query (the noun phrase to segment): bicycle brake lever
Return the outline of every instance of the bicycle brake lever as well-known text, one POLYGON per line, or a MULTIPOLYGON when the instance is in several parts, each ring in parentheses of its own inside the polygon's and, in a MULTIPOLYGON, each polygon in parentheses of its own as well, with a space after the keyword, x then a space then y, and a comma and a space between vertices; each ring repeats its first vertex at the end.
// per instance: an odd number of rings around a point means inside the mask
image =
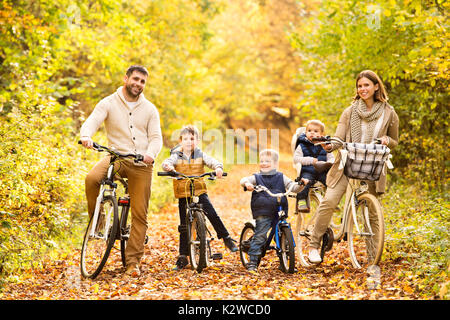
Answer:
POLYGON ((136 158, 134 160, 135 163, 142 162, 143 162, 144 158, 144 156, 139 154, 136 154, 136 158))

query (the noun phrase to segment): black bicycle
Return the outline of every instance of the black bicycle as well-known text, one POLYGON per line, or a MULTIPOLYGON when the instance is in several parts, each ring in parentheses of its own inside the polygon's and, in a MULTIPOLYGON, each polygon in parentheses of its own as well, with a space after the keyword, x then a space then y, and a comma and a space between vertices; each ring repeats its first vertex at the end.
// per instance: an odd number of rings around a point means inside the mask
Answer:
MULTIPOLYGON (((189 256, 191 267, 199 273, 201 273, 204 268, 208 266, 212 260, 219 260, 223 257, 221 253, 212 253, 210 244, 214 239, 206 224, 205 213, 200 203, 198 203, 199 199, 198 196, 194 196, 195 192, 194 181, 207 176, 209 180, 215 180, 216 176, 215 172, 209 172, 196 176, 193 175, 189 176, 179 172, 173 171, 164 172, 157 172, 157 176, 168 176, 180 180, 188 179, 189 183, 190 197, 188 198, 190 202, 187 205, 187 220, 186 218, 187 225, 189 256)), ((227 173, 223 173, 223 176, 227 176, 227 173)))
MULTIPOLYGON (((115 165, 126 158, 132 158, 137 163, 143 163, 143 156, 139 154, 123 154, 112 150, 107 147, 98 144, 94 142, 93 148, 99 152, 106 152, 110 154, 110 163, 108 168, 106 177, 102 180, 94 212, 90 220, 84 236, 81 253, 80 265, 82 276, 89 278, 95 279, 103 268, 108 258, 116 240, 120 240, 120 248, 122 263, 125 268, 125 252, 130 232, 129 210, 130 208, 130 198, 128 194, 128 180, 117 174, 115 165), (118 181, 123 187, 123 195, 118 198, 118 184, 114 181, 118 181), (119 216, 119 207, 121 208, 119 216)), ((81 140, 77 143, 81 144, 81 140)))

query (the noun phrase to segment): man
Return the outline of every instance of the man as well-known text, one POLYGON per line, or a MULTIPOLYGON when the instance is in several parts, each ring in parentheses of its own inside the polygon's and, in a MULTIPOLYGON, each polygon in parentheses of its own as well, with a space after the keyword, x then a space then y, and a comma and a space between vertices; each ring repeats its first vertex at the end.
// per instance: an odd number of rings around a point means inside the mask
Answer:
MULTIPOLYGON (((124 78, 124 85, 118 88, 116 92, 100 101, 81 127, 81 140, 84 147, 89 148, 93 147, 92 137, 104 121, 110 147, 121 153, 135 153, 144 155, 144 164, 135 164, 133 160, 122 161, 119 171, 120 175, 128 178, 132 218, 130 235, 126 250, 126 275, 140 276, 139 264, 144 252, 144 245, 147 228, 147 213, 151 190, 151 183, 153 163, 162 147, 162 139, 158 109, 144 97, 143 92, 148 76, 147 68, 135 65, 129 67, 124 78)), ((85 184, 89 216, 93 215, 101 181, 105 177, 109 163, 109 157, 105 157, 95 165, 86 177, 85 184)))

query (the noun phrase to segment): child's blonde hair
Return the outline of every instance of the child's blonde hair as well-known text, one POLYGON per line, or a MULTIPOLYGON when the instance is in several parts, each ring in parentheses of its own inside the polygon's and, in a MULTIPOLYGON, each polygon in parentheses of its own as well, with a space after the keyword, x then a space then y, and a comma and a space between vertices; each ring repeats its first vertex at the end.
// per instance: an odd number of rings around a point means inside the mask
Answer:
POLYGON ((185 125, 187 126, 183 126, 180 132, 180 140, 182 136, 186 134, 191 134, 198 139, 199 137, 199 132, 196 126, 192 125, 185 125))
POLYGON ((277 151, 272 149, 265 149, 261 151, 260 152, 259 157, 261 158, 263 156, 267 156, 271 157, 272 160, 276 163, 278 163, 279 155, 277 151))
POLYGON ((321 128, 322 134, 325 130, 325 126, 323 122, 319 120, 315 119, 307 121, 306 125, 305 126, 306 130, 307 129, 309 125, 313 124, 319 126, 321 128))

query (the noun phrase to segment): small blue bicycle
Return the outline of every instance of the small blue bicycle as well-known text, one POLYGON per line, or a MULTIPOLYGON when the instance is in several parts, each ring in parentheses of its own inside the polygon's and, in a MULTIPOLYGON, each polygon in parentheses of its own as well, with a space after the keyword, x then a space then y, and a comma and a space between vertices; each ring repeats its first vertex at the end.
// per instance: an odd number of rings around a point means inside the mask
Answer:
MULTIPOLYGON (((287 212, 284 211, 281 205, 281 198, 291 193, 295 184, 292 184, 291 188, 284 193, 280 193, 274 194, 264 186, 259 185, 255 186, 254 191, 259 192, 265 192, 271 196, 277 198, 278 206, 278 219, 275 219, 264 247, 261 255, 258 260, 258 264, 265 255, 267 250, 275 249, 280 260, 281 270, 285 273, 294 273, 295 269, 295 246, 294 237, 291 228, 290 223, 286 221, 287 217, 287 212), (276 246, 272 246, 271 243, 274 238, 276 246)), ((239 246, 241 263, 246 267, 250 259, 249 258, 248 252, 250 248, 250 243, 255 233, 256 226, 254 221, 245 222, 245 225, 241 233, 239 246)))

